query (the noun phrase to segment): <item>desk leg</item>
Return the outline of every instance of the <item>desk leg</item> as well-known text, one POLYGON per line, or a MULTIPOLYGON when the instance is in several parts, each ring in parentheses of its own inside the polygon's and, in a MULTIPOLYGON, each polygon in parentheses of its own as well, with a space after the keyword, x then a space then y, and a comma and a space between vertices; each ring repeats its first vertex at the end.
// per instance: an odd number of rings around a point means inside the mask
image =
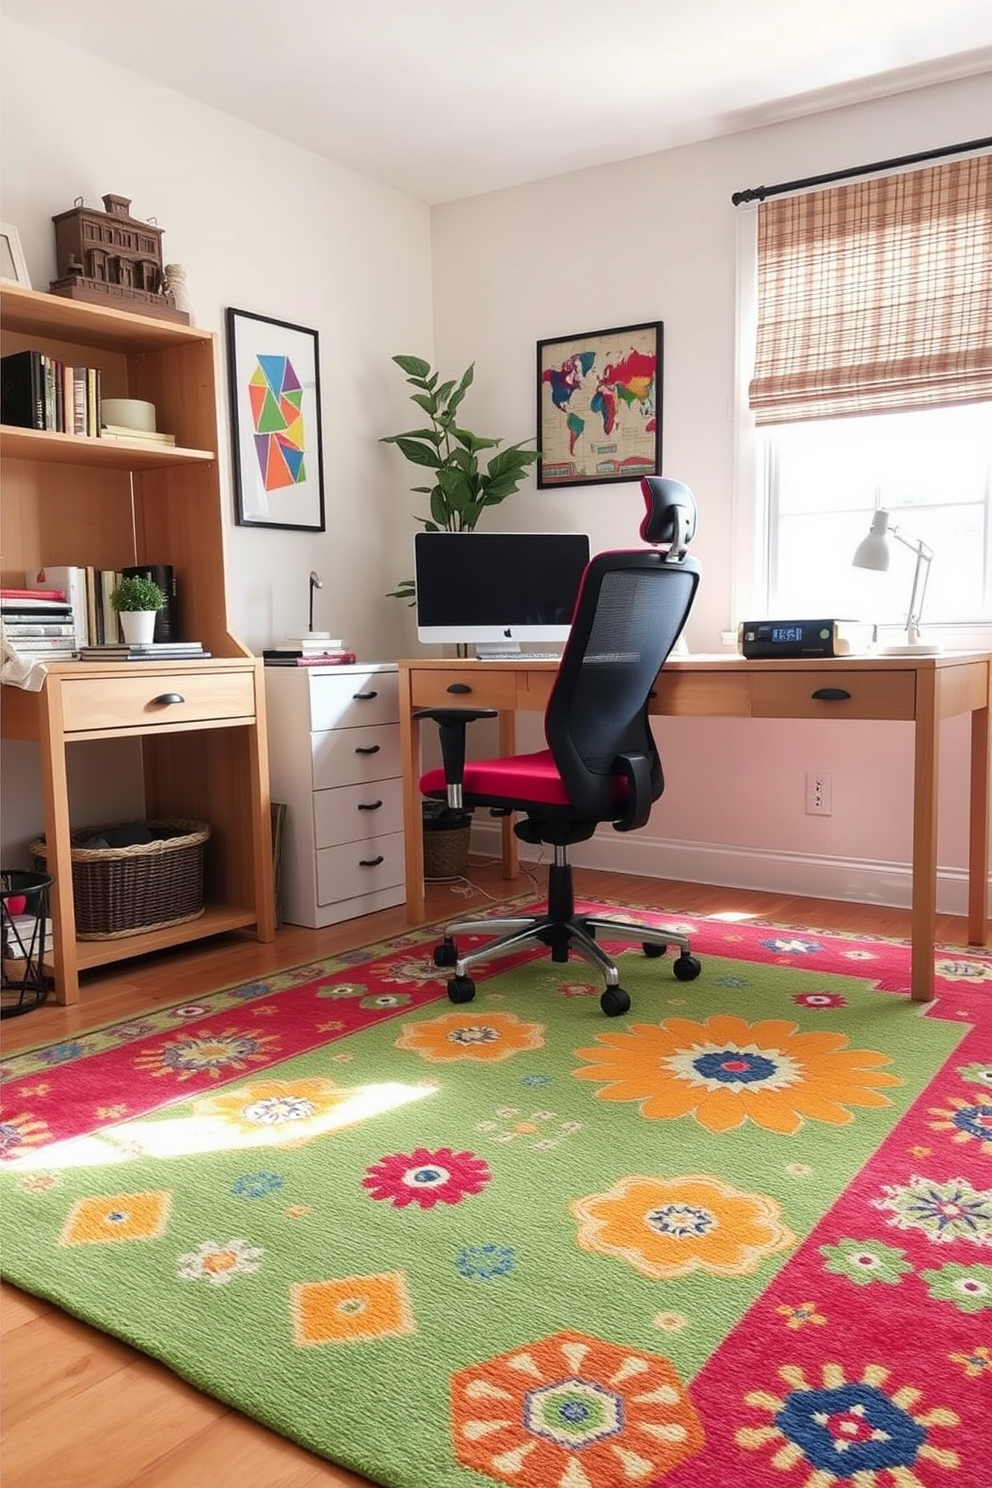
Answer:
MULTIPOLYGON (((968 933, 969 944, 985 946, 988 940, 988 887, 990 788, 990 709, 988 705, 972 712, 971 722, 968 933)), ((992 686, 992 668, 990 668, 990 686, 992 686)))
POLYGON ((80 996, 76 941, 66 751, 63 723, 61 688, 48 684, 41 713, 40 748, 40 768, 46 850, 45 869, 54 879, 50 894, 54 959, 54 993, 56 1002, 65 1005, 77 1004, 80 996))
MULTIPOLYGON (((516 878, 519 872, 518 840, 513 830, 513 816, 504 817, 501 823, 503 878, 507 880, 516 878)), ((516 714, 512 711, 500 712, 499 724, 500 755, 504 757, 516 753, 516 714)))
POLYGON ((398 680, 400 740, 403 797, 406 909, 407 920, 411 925, 420 923, 426 918, 421 798, 418 786, 420 771, 420 723, 413 718, 410 673, 401 665, 398 680))
POLYGON ((912 862, 911 961, 911 996, 914 1001, 931 1001, 934 995, 934 947, 936 932, 937 831, 937 788, 940 720, 937 699, 936 672, 922 669, 916 671, 916 707, 914 765, 914 808, 912 862))

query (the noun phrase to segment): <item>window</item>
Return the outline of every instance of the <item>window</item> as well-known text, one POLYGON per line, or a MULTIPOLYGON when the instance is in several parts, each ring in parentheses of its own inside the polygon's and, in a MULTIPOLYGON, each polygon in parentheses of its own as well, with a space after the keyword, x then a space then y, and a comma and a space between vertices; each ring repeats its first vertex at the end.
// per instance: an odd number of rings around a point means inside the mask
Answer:
POLYGON ((991 621, 992 611, 992 157, 984 155, 763 203, 751 224, 751 262, 742 254, 741 353, 750 409, 744 413, 751 478, 742 486, 753 495, 753 560, 744 572, 740 601, 749 616, 849 615, 894 624, 905 623, 914 562, 911 552, 896 548, 888 575, 852 569, 851 557, 878 507, 892 511, 894 522, 935 550, 925 608, 928 623, 991 621))

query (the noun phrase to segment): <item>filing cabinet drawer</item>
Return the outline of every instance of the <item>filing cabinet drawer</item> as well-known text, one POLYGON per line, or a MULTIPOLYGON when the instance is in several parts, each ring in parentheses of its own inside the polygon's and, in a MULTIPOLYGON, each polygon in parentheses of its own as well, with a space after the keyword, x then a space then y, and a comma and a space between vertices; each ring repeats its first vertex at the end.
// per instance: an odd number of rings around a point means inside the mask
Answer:
POLYGON ((254 670, 243 669, 238 671, 178 671, 67 679, 62 682, 61 691, 65 732, 69 733, 107 729, 173 725, 243 717, 251 719, 255 713, 254 670), (183 701, 166 704, 155 699, 176 695, 183 701))
POLYGON ((316 854, 317 902, 322 906, 376 892, 403 883, 405 869, 402 831, 378 837, 367 843, 354 842, 318 850, 316 854))
POLYGON ((516 705, 517 679, 513 672, 502 670, 497 663, 479 662, 477 667, 414 673, 411 680, 413 708, 422 708, 443 706, 488 707, 503 709, 514 709, 516 705), (459 690, 448 691, 453 686, 459 690))
POLYGON ((753 672, 751 681, 752 717, 829 718, 884 720, 912 720, 915 715, 915 679, 912 670, 872 670, 827 670, 814 674, 807 673, 800 675, 785 671, 753 672))
POLYGON ((399 722, 397 675, 396 671, 381 671, 357 672, 350 668, 340 673, 322 673, 309 675, 311 729, 318 731, 399 722))
POLYGON ((316 845, 318 849, 345 843, 370 840, 375 837, 403 831, 402 781, 398 778, 372 782, 368 785, 341 786, 331 789, 319 790, 314 793, 314 820, 316 845))
POLYGON ((313 734, 311 740, 313 766, 312 783, 315 790, 382 780, 401 775, 398 727, 394 723, 375 727, 339 729, 313 734))

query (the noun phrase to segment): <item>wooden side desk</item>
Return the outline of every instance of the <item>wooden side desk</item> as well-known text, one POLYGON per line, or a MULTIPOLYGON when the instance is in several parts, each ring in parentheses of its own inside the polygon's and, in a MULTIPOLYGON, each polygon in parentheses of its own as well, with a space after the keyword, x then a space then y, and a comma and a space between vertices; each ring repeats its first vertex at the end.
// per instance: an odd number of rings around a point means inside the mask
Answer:
MULTIPOLYGON (((941 721, 960 714, 971 715, 968 881, 968 940, 975 946, 987 944, 990 777, 990 698, 992 694, 992 651, 933 656, 749 661, 735 655, 670 659, 660 674, 650 712, 661 716, 814 719, 897 720, 914 726, 914 783, 912 851, 911 990, 914 1001, 929 1001, 933 996, 933 949, 936 925, 938 766, 941 721)), ((499 709, 500 752, 515 750, 515 712, 544 710, 557 663, 522 659, 506 662, 447 659, 405 660, 399 662, 400 735, 403 765, 407 914, 412 924, 425 917, 420 793, 420 729, 413 712, 424 707, 462 705, 499 709)), ((503 824, 504 877, 516 876, 516 841, 508 818, 503 824)))

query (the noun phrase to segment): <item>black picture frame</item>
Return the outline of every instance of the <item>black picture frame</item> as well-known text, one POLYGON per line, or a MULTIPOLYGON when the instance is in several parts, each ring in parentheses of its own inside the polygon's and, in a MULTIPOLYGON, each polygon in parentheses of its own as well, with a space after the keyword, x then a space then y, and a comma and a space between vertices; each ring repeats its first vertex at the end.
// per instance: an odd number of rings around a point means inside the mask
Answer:
POLYGON ((545 339, 537 342, 537 443, 541 453, 536 469, 538 489, 637 481, 645 475, 661 473, 664 327, 660 320, 545 339))
POLYGON ((325 531, 319 357, 319 340, 317 330, 229 306, 226 311, 229 396, 237 525, 316 532, 325 531))

